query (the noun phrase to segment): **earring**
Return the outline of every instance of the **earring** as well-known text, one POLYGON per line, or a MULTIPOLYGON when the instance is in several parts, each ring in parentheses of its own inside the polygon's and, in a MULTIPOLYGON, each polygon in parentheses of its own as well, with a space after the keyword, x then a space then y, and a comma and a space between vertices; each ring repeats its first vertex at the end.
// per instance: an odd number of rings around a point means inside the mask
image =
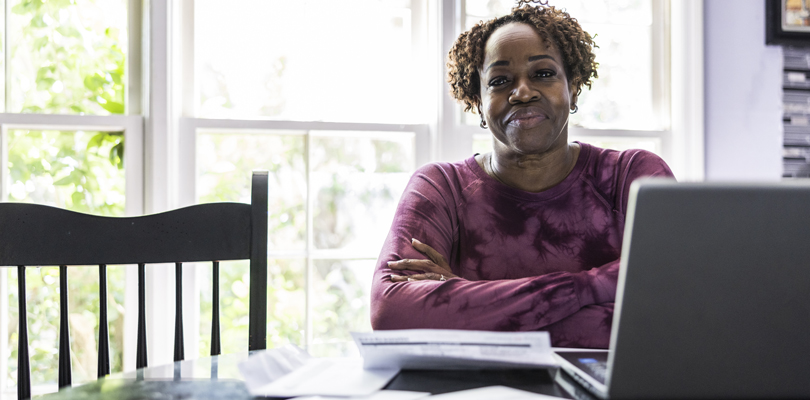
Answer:
POLYGON ((577 106, 575 103, 574 108, 571 112, 570 110, 570 114, 575 114, 578 110, 578 105, 577 106))
POLYGON ((487 129, 487 125, 486 122, 482 116, 481 122, 479 126, 483 129, 487 129))

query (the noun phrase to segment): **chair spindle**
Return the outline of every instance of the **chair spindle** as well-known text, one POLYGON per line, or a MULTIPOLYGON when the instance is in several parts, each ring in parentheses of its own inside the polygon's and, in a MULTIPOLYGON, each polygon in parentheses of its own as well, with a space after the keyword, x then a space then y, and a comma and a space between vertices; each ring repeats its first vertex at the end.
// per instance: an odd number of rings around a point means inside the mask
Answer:
POLYGON ((72 386, 72 375, 70 353, 69 313, 68 288, 68 279, 67 266, 63 265, 60 268, 60 319, 59 342, 59 379, 58 383, 59 389, 72 386))
POLYGON ((145 317, 145 263, 138 263, 138 331, 137 338, 136 361, 136 368, 140 369, 147 366, 146 318, 145 317))
POLYGON ((99 328, 98 368, 98 379, 110 374, 110 360, 108 319, 107 304, 107 264, 99 264, 99 299, 100 305, 99 328))
POLYGON ((18 360, 17 387, 18 399, 27 399, 31 397, 30 364, 28 349, 28 335, 26 305, 26 289, 25 266, 21 265, 18 268, 18 314, 19 318, 18 333, 18 360))
POLYGON ((266 171, 255 171, 252 178, 251 203, 258 206, 251 208, 251 225, 254 233, 251 238, 251 257, 249 299, 249 330, 248 347, 249 351, 266 349, 267 294, 267 239, 264 235, 256 234, 254 232, 268 232, 268 183, 266 171))
POLYGON ((213 261, 213 287, 212 291, 213 295, 212 308, 212 319, 211 342, 211 355, 213 356, 221 354, 220 325, 219 300, 219 261, 213 261))
POLYGON ((184 360, 184 346, 183 329, 182 306, 182 263, 178 262, 175 264, 176 270, 176 298, 175 302, 176 306, 175 330, 174 345, 174 361, 180 361, 184 360))

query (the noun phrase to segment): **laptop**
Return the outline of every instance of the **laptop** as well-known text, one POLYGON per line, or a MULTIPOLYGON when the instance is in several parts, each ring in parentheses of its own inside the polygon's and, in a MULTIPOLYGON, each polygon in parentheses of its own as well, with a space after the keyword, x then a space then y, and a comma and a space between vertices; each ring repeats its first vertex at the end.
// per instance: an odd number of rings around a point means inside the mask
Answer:
POLYGON ((598 398, 651 398, 810 397, 810 184, 806 180, 755 184, 733 183, 679 183, 669 180, 646 179, 635 182, 631 187, 609 351, 560 351, 556 354, 562 370, 598 398))

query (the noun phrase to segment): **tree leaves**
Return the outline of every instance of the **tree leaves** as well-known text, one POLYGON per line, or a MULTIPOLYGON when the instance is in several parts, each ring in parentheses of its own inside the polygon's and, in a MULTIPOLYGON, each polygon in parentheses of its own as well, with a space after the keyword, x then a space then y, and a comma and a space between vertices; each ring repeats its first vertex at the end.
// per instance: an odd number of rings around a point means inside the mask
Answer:
POLYGON ((26 74, 26 70, 34 66, 30 78, 34 84, 21 96, 13 98, 19 103, 11 103, 14 112, 74 113, 83 114, 123 114, 125 110, 125 74, 126 56, 123 50, 125 35, 120 34, 126 25, 119 27, 106 20, 86 20, 86 16, 96 14, 95 0, 22 0, 12 7, 12 13, 20 16, 21 34, 11 47, 12 59, 10 66, 15 74, 26 74))
POLYGON ((124 143, 122 142, 115 145, 110 151, 110 157, 109 155, 110 162, 118 167, 118 169, 123 169, 124 165, 124 143))

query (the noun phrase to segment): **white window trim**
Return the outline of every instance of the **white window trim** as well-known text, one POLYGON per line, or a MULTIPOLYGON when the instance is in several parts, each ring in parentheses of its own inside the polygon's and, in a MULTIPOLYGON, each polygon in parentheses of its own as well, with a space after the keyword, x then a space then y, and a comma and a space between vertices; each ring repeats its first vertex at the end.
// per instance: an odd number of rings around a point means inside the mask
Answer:
POLYGON ((703 0, 680 0, 671 2, 671 76, 672 98, 671 111, 672 117, 671 128, 671 153, 667 161, 678 179, 684 181, 700 181, 705 179, 704 112, 703 0))

